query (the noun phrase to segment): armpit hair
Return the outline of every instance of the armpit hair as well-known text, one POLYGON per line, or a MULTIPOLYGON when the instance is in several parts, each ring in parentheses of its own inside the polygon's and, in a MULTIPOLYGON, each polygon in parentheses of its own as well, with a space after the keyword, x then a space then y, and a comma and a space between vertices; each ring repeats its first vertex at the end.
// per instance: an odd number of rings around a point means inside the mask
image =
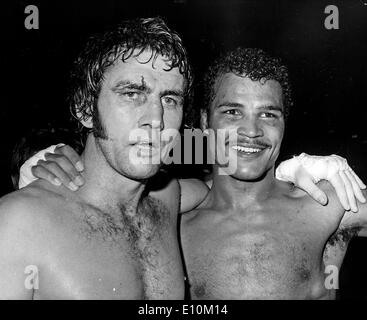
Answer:
POLYGON ((337 243, 342 244, 347 244, 353 237, 357 236, 362 227, 358 226, 352 226, 354 227, 342 228, 341 228, 335 231, 330 237, 328 241, 328 244, 332 246, 336 245, 337 243))

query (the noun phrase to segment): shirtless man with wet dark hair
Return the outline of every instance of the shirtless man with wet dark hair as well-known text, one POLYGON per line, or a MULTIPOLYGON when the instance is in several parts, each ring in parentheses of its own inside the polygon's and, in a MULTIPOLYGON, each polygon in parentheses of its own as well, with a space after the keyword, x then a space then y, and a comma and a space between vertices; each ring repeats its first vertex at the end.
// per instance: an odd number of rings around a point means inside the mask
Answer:
POLYGON ((177 237, 177 213, 180 207, 180 194, 177 180, 168 181, 164 187, 156 188, 150 179, 158 172, 160 165, 141 160, 154 156, 164 157, 171 147, 169 143, 163 143, 153 133, 167 128, 180 129, 184 99, 189 94, 192 78, 186 52, 177 33, 169 29, 160 17, 125 21, 110 31, 91 37, 76 62, 72 73, 74 86, 71 92, 71 105, 74 115, 87 130, 85 148, 82 155, 84 186, 76 191, 39 180, 24 188, 2 198, 0 204, 0 299, 182 299, 184 295, 184 278, 177 237), (145 141, 129 141, 129 133, 136 128, 146 131, 150 137, 145 141), (39 288, 31 287, 26 280, 29 266, 37 271, 39 288))
MULTIPOLYGON (((161 159, 165 157, 172 146, 165 141, 160 141, 153 133, 156 129, 163 132, 165 128, 179 129, 182 119, 183 101, 188 92, 191 76, 185 53, 177 34, 168 29, 161 19, 140 19, 122 24, 115 31, 92 38, 77 62, 75 74, 77 84, 72 104, 76 117, 88 130, 86 146, 80 161, 75 153, 69 160, 60 154, 48 155, 49 160, 39 163, 38 172, 42 177, 41 168, 52 170, 51 184, 43 180, 36 181, 24 188, 1 199, 0 214, 0 298, 119 299, 182 299, 184 295, 184 276, 177 235, 177 214, 181 207, 182 212, 202 201, 206 193, 196 184, 184 187, 186 182, 168 178, 164 180, 158 171, 161 165, 141 160, 153 157, 159 150, 161 159), (39 279, 39 288, 25 286, 25 272, 28 266, 36 267, 39 279), (132 141, 128 139, 130 132, 136 129, 146 130, 152 136, 146 141, 132 141), (67 180, 65 172, 72 172, 72 179, 67 180), (60 185, 66 181, 67 187, 60 185)), ((195 293, 198 286, 192 272, 196 269, 185 252, 189 270, 189 274, 195 293)), ((319 192, 307 176, 302 183, 317 199, 319 192)), ((191 228, 183 233, 185 250, 195 245, 186 242, 191 228)), ((59 147, 66 154, 73 154, 69 147, 59 147)), ((345 201, 345 192, 343 187, 338 189, 345 201)), ((242 224, 244 234, 251 225, 242 224)), ((317 222, 320 218, 315 214, 311 217, 317 222)), ((185 224, 196 215, 192 212, 185 224)), ((192 240, 202 241, 197 234, 192 240)), ((205 242, 195 244, 202 249, 205 242)), ((212 250, 214 243, 208 245, 208 250, 212 250)), ((202 282, 210 281, 204 276, 202 282)), ((298 166, 300 173, 303 166, 298 166)))

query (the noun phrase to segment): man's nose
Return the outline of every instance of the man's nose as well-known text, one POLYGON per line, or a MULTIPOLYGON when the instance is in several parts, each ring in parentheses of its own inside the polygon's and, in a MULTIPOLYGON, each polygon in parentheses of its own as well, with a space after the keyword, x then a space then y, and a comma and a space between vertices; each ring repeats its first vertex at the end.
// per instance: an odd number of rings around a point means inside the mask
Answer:
POLYGON ((246 118, 248 119, 243 119, 240 126, 237 131, 239 135, 243 135, 250 138, 254 138, 258 137, 263 136, 263 131, 261 125, 257 119, 251 118, 246 118))
POLYGON ((141 117, 140 124, 141 127, 149 127, 153 129, 157 129, 162 130, 164 129, 164 123, 163 118, 164 112, 163 107, 160 102, 155 102, 146 106, 146 109, 143 116, 141 117))

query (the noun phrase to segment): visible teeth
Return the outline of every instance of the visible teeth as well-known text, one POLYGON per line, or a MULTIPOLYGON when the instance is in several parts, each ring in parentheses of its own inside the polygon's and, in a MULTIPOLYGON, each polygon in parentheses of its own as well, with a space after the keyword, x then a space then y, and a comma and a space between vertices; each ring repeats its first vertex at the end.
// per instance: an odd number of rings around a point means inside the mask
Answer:
POLYGON ((237 146, 233 146, 232 148, 239 151, 249 153, 254 153, 259 152, 263 149, 255 148, 246 147, 235 145, 237 146))

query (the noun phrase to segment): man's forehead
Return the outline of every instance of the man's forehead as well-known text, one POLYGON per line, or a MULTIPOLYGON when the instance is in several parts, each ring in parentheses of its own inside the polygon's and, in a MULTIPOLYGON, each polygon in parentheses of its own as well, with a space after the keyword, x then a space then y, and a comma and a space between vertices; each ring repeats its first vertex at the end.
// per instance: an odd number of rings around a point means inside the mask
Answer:
POLYGON ((252 81, 249 77, 243 76, 239 76, 233 73, 227 73, 218 77, 218 79, 216 80, 214 89, 216 94, 216 99, 232 97, 252 98, 273 100, 275 102, 282 103, 282 90, 281 86, 278 81, 272 80, 266 80, 262 79, 259 81, 252 81))
POLYGON ((106 72, 105 78, 110 76, 112 82, 128 78, 133 81, 140 83, 143 78, 147 85, 152 81, 156 81, 165 82, 166 84, 170 83, 175 86, 184 87, 184 76, 182 75, 177 67, 171 69, 170 62, 167 57, 160 55, 154 56, 150 50, 145 50, 137 56, 135 55, 139 52, 134 52, 127 60, 118 59, 106 72))
POLYGON ((128 59, 124 59, 123 63, 133 64, 137 63, 142 64, 146 64, 152 67, 164 69, 168 69, 170 65, 170 61, 169 57, 160 54, 149 49, 144 50, 142 51, 138 49, 136 49, 131 52, 129 52, 129 57, 128 59))

